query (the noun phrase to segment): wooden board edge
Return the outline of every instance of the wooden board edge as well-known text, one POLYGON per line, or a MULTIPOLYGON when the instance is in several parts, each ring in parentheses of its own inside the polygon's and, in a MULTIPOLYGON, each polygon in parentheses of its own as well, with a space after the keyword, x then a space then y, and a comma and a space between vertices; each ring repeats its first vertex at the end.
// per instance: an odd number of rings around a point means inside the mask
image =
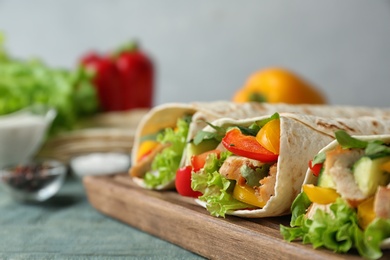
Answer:
POLYGON ((261 225, 262 220, 252 220, 229 216, 225 219, 212 217, 202 208, 182 200, 178 203, 172 202, 172 193, 149 191, 140 188, 130 187, 125 183, 117 182, 114 178, 105 176, 95 177, 87 176, 83 180, 88 199, 92 206, 102 213, 152 235, 177 245, 185 249, 210 259, 229 259, 233 256, 237 259, 242 259, 256 257, 266 259, 314 259, 361 259, 360 256, 336 254, 328 250, 314 250, 308 245, 287 242, 282 239, 275 225, 269 225, 265 219, 265 225, 261 225))

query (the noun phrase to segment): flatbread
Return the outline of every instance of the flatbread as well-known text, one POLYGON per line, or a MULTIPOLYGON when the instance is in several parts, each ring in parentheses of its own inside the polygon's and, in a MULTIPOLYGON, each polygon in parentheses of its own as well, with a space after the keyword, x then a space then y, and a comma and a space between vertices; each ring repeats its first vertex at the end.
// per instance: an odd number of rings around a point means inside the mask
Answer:
MULTIPOLYGON (((367 141, 379 140, 384 142, 385 143, 390 143, 390 135, 385 133, 386 134, 378 134, 356 135, 352 135, 352 137, 354 137, 360 140, 367 141)), ((307 169, 307 170, 303 184, 310 184, 317 185, 318 177, 315 177, 312 173, 310 169, 307 169)), ((320 148, 319 152, 312 155, 312 158, 317 154, 335 149, 339 144, 337 140, 334 140, 328 144, 321 149, 320 148)), ((381 242, 380 247, 383 249, 390 249, 390 238, 386 238, 381 242)))
MULTIPOLYGON (((225 101, 215 101, 213 102, 172 103, 164 104, 157 106, 152 109, 143 117, 138 126, 135 133, 134 142, 131 154, 132 162, 132 166, 136 165, 137 155, 142 137, 155 133, 162 129, 175 126, 178 118, 180 118, 187 114, 193 115, 193 119, 190 125, 189 133, 187 139, 188 141, 192 139, 198 131, 207 125, 205 122, 210 122, 219 118, 243 119, 257 117, 265 115, 270 115, 276 112, 287 112, 301 114, 313 115, 325 117, 338 117, 355 118, 363 116, 390 116, 390 109, 379 108, 344 106, 314 105, 293 105, 281 103, 275 104, 251 102, 238 104, 233 102, 225 101)), ((156 190, 174 189, 174 178, 172 181, 155 187, 156 190)), ((144 185, 142 177, 138 177, 132 176, 132 178, 140 187, 149 188, 144 185)), ((182 162, 186 161, 182 158, 182 162)))
MULTIPOLYGON (((335 139, 334 134, 335 130, 343 130, 352 135, 390 134, 390 118, 385 118, 363 117, 356 119, 335 118, 334 119, 314 116, 289 113, 280 113, 280 151, 277 166, 275 193, 263 208, 251 210, 241 210, 233 211, 227 214, 249 218, 256 218, 276 216, 289 214, 292 202, 301 191, 301 187, 305 180, 309 160, 313 158, 313 154, 317 154, 322 148, 330 143, 335 139)), ((222 127, 235 126, 248 126, 258 120, 264 119, 270 116, 260 117, 242 120, 235 120, 227 118, 218 119, 212 122, 213 125, 222 127)), ((206 126, 203 131, 214 131, 212 127, 206 126)), ((198 204, 205 206, 203 202, 198 204)))

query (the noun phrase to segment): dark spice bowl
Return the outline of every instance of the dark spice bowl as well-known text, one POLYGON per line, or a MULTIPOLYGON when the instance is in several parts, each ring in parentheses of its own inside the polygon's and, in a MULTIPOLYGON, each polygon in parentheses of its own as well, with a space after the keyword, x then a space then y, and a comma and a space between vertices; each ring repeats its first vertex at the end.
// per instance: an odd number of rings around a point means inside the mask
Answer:
POLYGON ((46 200, 55 195, 61 187, 66 177, 67 169, 65 165, 58 161, 49 159, 45 160, 30 161, 21 164, 0 168, 0 179, 4 190, 8 191, 11 196, 18 201, 25 202, 41 202, 46 200))

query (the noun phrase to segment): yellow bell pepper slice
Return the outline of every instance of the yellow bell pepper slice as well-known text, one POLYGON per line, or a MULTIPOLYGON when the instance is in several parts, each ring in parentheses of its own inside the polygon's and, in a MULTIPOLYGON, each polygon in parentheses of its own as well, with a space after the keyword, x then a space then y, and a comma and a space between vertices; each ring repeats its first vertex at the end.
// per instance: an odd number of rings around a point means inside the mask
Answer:
POLYGON ((386 172, 390 173, 390 160, 382 164, 380 168, 382 168, 380 169, 386 172))
POLYGON ((307 184, 303 185, 303 190, 308 197, 311 202, 321 204, 329 204, 335 202, 338 197, 340 197, 340 195, 334 189, 315 186, 312 184, 307 184))
POLYGON ((160 144, 156 141, 152 140, 146 140, 141 143, 137 153, 137 161, 138 161, 144 156, 157 147, 160 144))
POLYGON ((266 201, 260 201, 256 195, 254 189, 246 185, 242 186, 238 184, 236 184, 234 188, 233 195, 234 198, 242 202, 262 208, 266 205, 266 201))
POLYGON ((279 154, 280 146, 280 119, 274 119, 264 125, 260 130, 256 136, 256 140, 265 148, 275 154, 279 154))
POLYGON ((375 219, 376 215, 374 211, 374 197, 371 197, 369 198, 358 205, 357 210, 358 222, 360 227, 364 229, 375 219))

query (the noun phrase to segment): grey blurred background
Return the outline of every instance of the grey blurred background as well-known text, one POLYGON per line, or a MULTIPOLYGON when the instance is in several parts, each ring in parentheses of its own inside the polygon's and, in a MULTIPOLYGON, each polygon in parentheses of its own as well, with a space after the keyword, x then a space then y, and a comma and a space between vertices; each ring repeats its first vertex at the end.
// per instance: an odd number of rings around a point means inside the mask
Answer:
POLYGON ((22 58, 39 57, 51 66, 72 67, 83 54, 90 50, 108 51, 129 40, 138 39, 145 51, 153 58, 157 71, 155 104, 176 101, 204 101, 230 99, 252 72, 271 66, 287 67, 304 76, 325 92, 332 104, 366 105, 383 107, 389 105, 390 59, 390 2, 383 0, 332 0, 322 1, 300 0, 275 0, 271 1, 249 0, 240 1, 235 0, 66 0, 0 0, 0 30, 6 34, 6 47, 13 56, 22 58))

